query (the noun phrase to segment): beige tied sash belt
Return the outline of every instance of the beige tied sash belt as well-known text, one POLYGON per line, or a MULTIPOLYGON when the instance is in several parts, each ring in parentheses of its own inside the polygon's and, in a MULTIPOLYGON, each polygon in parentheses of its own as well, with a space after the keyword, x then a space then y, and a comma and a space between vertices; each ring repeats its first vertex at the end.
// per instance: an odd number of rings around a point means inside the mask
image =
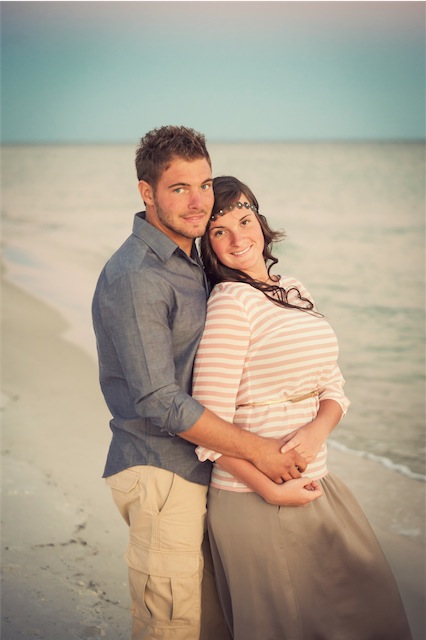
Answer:
POLYGON ((319 396, 319 390, 315 390, 301 396, 290 398, 282 398, 274 400, 241 404, 237 405, 237 409, 241 407, 250 407, 265 406, 275 404, 283 403, 287 402, 296 403, 300 402, 308 398, 313 397, 319 396))

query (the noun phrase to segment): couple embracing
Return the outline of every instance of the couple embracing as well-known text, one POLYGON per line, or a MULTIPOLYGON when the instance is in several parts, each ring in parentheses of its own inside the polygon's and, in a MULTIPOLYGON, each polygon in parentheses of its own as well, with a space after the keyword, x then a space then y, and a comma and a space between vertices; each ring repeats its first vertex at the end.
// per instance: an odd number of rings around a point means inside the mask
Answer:
POLYGON ((337 337, 302 283, 288 275, 278 275, 272 247, 283 235, 271 229, 252 190, 234 176, 214 178, 204 135, 185 127, 165 126, 145 134, 136 153, 137 184, 146 210, 135 215, 132 234, 103 267, 93 300, 93 318, 99 358, 100 385, 111 414, 112 438, 104 473, 116 504, 130 531, 126 557, 132 606, 132 640, 407 640, 412 638, 395 581, 367 519, 347 487, 327 469, 326 439, 349 407, 338 362, 337 337), (200 238, 200 255, 194 240, 200 238))

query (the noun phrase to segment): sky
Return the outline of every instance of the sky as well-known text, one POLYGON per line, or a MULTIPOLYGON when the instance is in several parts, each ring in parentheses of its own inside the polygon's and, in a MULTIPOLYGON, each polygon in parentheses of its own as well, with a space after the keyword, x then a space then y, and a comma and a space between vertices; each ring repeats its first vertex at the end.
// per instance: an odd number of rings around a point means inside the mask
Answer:
POLYGON ((254 141, 419 140, 425 138, 425 2, 317 2, 217 1, 185 2, 4 2, 0 2, 1 34, 1 136, 3 143, 133 143, 149 130, 165 124, 187 125, 205 133, 209 141, 225 142, 254 141))

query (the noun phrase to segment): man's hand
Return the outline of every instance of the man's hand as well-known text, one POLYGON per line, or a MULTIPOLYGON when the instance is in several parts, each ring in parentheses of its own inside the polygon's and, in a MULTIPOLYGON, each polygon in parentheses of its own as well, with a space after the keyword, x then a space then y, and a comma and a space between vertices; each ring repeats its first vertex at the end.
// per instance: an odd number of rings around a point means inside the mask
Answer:
POLYGON ((228 456, 250 461, 260 471, 273 481, 280 484, 284 481, 301 477, 301 473, 306 469, 307 464, 303 456, 295 448, 283 454, 280 450, 284 441, 276 439, 263 437, 223 420, 205 408, 201 417, 191 428, 177 434, 188 441, 228 456))
POLYGON ((255 453, 250 461, 263 473, 276 483, 280 484, 285 481, 302 477, 301 474, 306 468, 307 464, 304 458, 294 448, 285 453, 281 453, 282 441, 269 438, 259 438, 259 443, 255 453))

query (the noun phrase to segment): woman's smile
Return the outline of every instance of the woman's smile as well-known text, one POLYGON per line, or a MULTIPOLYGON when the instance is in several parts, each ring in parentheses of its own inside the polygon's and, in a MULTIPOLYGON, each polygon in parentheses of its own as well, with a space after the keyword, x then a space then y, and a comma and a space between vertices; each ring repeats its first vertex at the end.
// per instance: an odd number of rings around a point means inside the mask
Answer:
POLYGON ((244 207, 235 207, 214 220, 211 224, 208 232, 212 249, 221 263, 227 267, 237 269, 258 280, 266 281, 267 277, 267 270, 263 253, 265 245, 265 240, 260 223, 255 212, 248 205, 246 196, 242 194, 238 200, 244 207))
POLYGON ((244 255, 251 249, 252 245, 251 245, 247 247, 247 248, 240 251, 231 252, 232 255, 239 257, 244 255))

